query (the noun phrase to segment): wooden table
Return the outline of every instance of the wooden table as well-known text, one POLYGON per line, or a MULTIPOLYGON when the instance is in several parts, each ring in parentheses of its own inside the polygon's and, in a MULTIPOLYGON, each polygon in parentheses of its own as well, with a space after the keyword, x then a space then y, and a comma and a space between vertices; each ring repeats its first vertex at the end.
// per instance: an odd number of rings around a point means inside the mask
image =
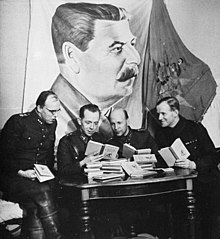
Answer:
POLYGON ((193 190, 193 180, 197 177, 197 173, 195 171, 186 169, 177 169, 172 172, 168 172, 164 175, 160 177, 151 177, 143 179, 134 179, 128 178, 123 181, 119 181, 100 183, 93 182, 91 183, 87 183, 79 181, 78 182, 69 180, 61 180, 60 183, 63 187, 71 189, 75 191, 79 199, 78 203, 80 209, 79 220, 81 224, 81 238, 93 238, 91 227, 91 213, 90 202, 97 200, 120 199, 144 197, 161 196, 161 195, 165 196, 174 193, 182 192, 186 192, 187 204, 187 214, 188 228, 188 239, 195 239, 195 200, 193 190))

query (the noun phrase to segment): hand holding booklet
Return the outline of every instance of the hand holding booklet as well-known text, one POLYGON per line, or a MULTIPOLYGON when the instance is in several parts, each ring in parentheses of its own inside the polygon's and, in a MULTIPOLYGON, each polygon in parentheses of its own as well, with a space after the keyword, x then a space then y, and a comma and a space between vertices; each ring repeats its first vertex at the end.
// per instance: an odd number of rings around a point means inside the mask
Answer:
POLYGON ((140 155, 144 154, 147 155, 145 154, 149 154, 151 153, 151 149, 149 148, 141 149, 137 149, 133 146, 127 143, 126 142, 123 146, 123 154, 122 152, 123 157, 128 158, 134 157, 132 156, 135 154, 142 154, 140 155))
POLYGON ((36 174, 37 178, 40 181, 38 182, 42 182, 50 180, 54 178, 54 175, 53 174, 48 167, 48 166, 40 164, 34 164, 34 170, 36 174))
POLYGON ((100 154, 104 154, 104 159, 113 159, 117 158, 117 154, 119 149, 119 147, 113 145, 107 144, 102 144, 102 143, 91 140, 90 140, 87 145, 86 152, 85 150, 85 155, 96 154, 94 153, 100 154))
POLYGON ((183 158, 188 158, 190 155, 189 151, 187 149, 180 138, 177 138, 170 147, 166 147, 161 149, 158 151, 159 153, 163 158, 169 167, 170 167, 174 166, 176 159, 183 158))

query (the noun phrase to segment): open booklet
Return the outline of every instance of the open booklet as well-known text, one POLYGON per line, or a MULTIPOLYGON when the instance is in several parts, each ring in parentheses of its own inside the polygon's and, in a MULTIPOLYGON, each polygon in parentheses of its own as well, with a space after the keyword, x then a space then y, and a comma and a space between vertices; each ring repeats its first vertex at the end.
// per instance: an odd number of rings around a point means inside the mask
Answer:
POLYGON ((159 153, 163 158, 169 167, 170 167, 174 166, 176 159, 181 158, 188 158, 190 155, 189 151, 187 149, 180 138, 177 138, 170 147, 166 147, 161 149, 158 151, 159 153))
POLYGON ((127 143, 126 142, 123 146, 123 150, 122 153, 123 157, 127 158, 131 158, 134 154, 149 154, 151 153, 151 149, 149 148, 141 149, 137 149, 133 146, 127 143))
POLYGON ((100 154, 104 154, 104 159, 115 159, 117 158, 117 154, 119 149, 119 147, 113 145, 107 144, 102 144, 102 143, 91 140, 90 140, 87 145, 86 152, 85 150, 85 155, 88 155, 96 153, 100 154))
POLYGON ((48 166, 40 164, 34 164, 34 170, 36 174, 37 178, 40 181, 38 182, 42 182, 53 179, 54 177, 53 173, 52 173, 48 167, 48 166))

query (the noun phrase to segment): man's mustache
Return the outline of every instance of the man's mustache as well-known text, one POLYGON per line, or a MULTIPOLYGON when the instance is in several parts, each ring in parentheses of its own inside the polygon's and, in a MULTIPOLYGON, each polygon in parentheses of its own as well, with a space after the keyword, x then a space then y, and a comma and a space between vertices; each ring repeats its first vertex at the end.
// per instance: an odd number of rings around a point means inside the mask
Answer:
POLYGON ((139 69, 138 71, 138 66, 136 64, 132 64, 132 66, 128 65, 129 64, 124 64, 122 68, 117 75, 116 80, 122 82, 124 82, 129 79, 133 77, 135 77, 138 75, 139 69))

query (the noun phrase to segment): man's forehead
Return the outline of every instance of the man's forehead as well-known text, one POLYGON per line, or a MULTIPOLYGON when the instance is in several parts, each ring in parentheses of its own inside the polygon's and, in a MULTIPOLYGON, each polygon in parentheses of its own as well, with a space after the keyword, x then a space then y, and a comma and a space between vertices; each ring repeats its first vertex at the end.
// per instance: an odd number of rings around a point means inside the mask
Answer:
POLYGON ((111 20, 99 20, 99 19, 95 21, 95 29, 94 34, 96 39, 96 37, 101 37, 101 38, 105 37, 115 39, 117 40, 119 37, 122 41, 126 42, 126 41, 134 38, 133 34, 131 33, 128 20, 113 21, 111 20))
POLYGON ((157 110, 158 110, 162 111, 160 112, 165 111, 163 112, 167 111, 171 111, 171 107, 169 105, 165 100, 164 102, 162 102, 157 106, 157 110))
POLYGON ((92 120, 98 118, 99 120, 99 112, 97 111, 93 112, 89 110, 86 109, 84 112, 84 118, 83 119, 87 120, 91 119, 92 120))

